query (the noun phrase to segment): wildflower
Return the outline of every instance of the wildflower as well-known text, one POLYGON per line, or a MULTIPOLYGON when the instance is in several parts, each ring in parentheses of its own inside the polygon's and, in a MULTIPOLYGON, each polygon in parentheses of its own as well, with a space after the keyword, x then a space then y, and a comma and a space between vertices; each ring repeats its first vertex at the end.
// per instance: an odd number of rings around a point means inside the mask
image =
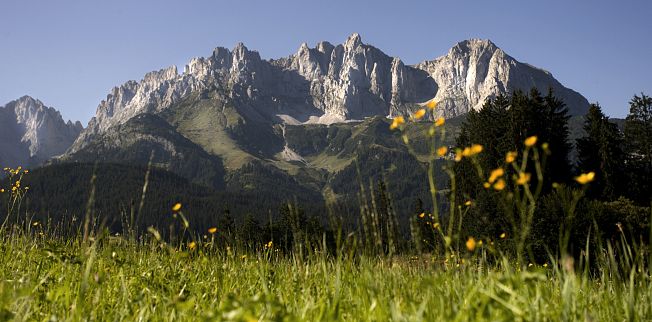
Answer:
POLYGON ((543 265, 544 268, 548 266, 547 262, 546 264, 545 262, 543 265))
POLYGON ((448 148, 445 146, 441 146, 443 147, 439 147, 436 152, 438 156, 442 157, 447 154, 448 148))
POLYGON ((29 170, 25 169, 27 170, 24 170, 24 173, 27 174, 29 173, 29 170))
POLYGON ((399 127, 400 125, 405 123, 404 117, 402 116, 398 116, 394 118, 392 124, 390 125, 390 129, 393 130, 399 127))
POLYGON ((413 115, 416 120, 421 119, 426 114, 426 110, 424 109, 419 109, 413 115))
POLYGON ((514 162, 518 154, 516 151, 511 151, 507 153, 505 159, 506 163, 508 163, 509 164, 514 162))
POLYGON ((576 181, 582 185, 584 185, 594 180, 595 176, 595 172, 591 171, 591 172, 581 174, 580 176, 575 177, 575 181, 576 181))
POLYGON ((455 159, 454 157, 455 162, 460 162, 462 159, 463 155, 463 151, 461 149, 457 148, 455 151, 455 159))
POLYGON ((502 168, 493 169, 488 180, 489 183, 494 183, 496 180, 504 175, 504 171, 502 168))
POLYGON ((427 107, 428 109, 433 110, 435 108, 436 108, 437 103, 434 98, 424 103, 422 103, 419 105, 427 107))
POLYGON ((467 200, 464 204, 466 206, 471 206, 472 205, 472 201, 471 200, 467 200))
POLYGON ((240 258, 243 260, 247 258, 247 257, 246 253, 244 256, 243 254, 240 258))
POLYGON ((502 179, 498 179, 494 185, 493 186, 494 189, 498 191, 500 191, 504 189, 506 185, 505 181, 502 179))
POLYGON ((217 232, 217 228, 216 227, 212 227, 208 229, 208 232, 211 234, 215 234, 217 232))
POLYGON ((528 267, 532 267, 533 265, 534 264, 530 263, 529 262, 528 267))
POLYGON ((478 154, 483 151, 483 146, 479 144, 473 144, 472 146, 464 148, 463 152, 462 150, 462 155, 465 157, 470 157, 475 155, 478 154))
POLYGON ((472 237, 470 237, 466 242, 466 247, 468 250, 469 251, 474 251, 476 247, 476 242, 474 238, 472 237))
POLYGON ((273 242, 271 241, 267 242, 269 243, 265 243, 264 247, 267 249, 271 249, 273 246, 273 242))
POLYGON ((0 189, 0 193, 4 193, 5 191, 5 189, 0 189))
POLYGON ((425 217, 425 213, 423 212, 419 214, 419 218, 424 218, 425 217))
POLYGON ((440 126, 441 126, 445 124, 445 119, 442 117, 438 118, 435 122, 435 126, 439 127, 440 126))
POLYGON ((438 223, 434 223, 433 226, 434 229, 438 229, 440 226, 440 224, 438 223))
POLYGON ((465 147, 462 151, 462 156, 466 157, 470 157, 472 155, 471 152, 471 148, 469 147, 465 147))
POLYGON ((482 247, 481 246, 483 245, 483 241, 481 240, 478 241, 478 246, 482 247))
POLYGON ((526 184, 530 181, 531 175, 530 173, 519 172, 516 182, 517 185, 524 185, 526 184))
POLYGON ((172 211, 177 212, 181 211, 182 205, 181 203, 177 203, 172 207, 172 211))
POLYGON ((542 149, 547 152, 549 149, 549 143, 546 142, 542 144, 542 149))
POLYGON ((36 221, 32 223, 32 226, 37 226, 40 224, 38 223, 40 222, 36 221))
POLYGON ((486 189, 490 188, 491 184, 489 182, 485 182, 484 184, 483 182, 483 187, 486 189))
POLYGON ((506 233, 504 232, 500 234, 500 238, 503 239, 507 238, 506 237, 506 233))
POLYGON ((192 250, 196 248, 196 243, 193 241, 189 243, 188 246, 189 249, 192 250))
POLYGON ((535 145, 537 141, 537 136, 531 136, 525 139, 524 143, 526 147, 531 147, 535 145))

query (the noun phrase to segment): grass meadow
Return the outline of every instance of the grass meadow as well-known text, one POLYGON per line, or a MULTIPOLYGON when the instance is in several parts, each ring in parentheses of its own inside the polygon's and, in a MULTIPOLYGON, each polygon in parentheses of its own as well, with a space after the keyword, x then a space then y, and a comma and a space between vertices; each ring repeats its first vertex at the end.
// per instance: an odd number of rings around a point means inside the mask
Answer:
MULTIPOLYGON (((0 320, 33 321, 164 321, 179 320, 202 321, 599 321, 652 321, 652 290, 650 253, 644 243, 633 244, 622 233, 620 239, 606 241, 596 249, 587 249, 574 257, 565 253, 563 244, 558 254, 551 253, 548 261, 535 263, 528 260, 526 243, 543 176, 540 163, 544 161, 547 145, 538 143, 536 137, 528 137, 523 151, 507 153, 503 168, 480 169, 475 158, 483 152, 483 146, 473 145, 456 151, 450 164, 468 157, 486 188, 505 198, 512 204, 513 234, 481 239, 461 235, 462 218, 473 200, 451 200, 450 212, 444 215, 438 213, 433 171, 434 159, 450 156, 448 149, 433 144, 428 174, 434 206, 433 214, 422 213, 415 216, 425 218, 437 243, 435 249, 398 251, 393 217, 383 219, 361 200, 361 233, 339 231, 335 249, 319 243, 297 243, 290 252, 281 250, 272 242, 245 248, 241 243, 216 243, 215 236, 221 233, 219 227, 212 228, 201 237, 185 233, 190 224, 180 203, 170 209, 183 232, 175 241, 167 240, 152 226, 144 236, 119 235, 89 224, 93 194, 91 189, 87 217, 80 223, 68 223, 77 233, 65 234, 50 224, 21 220, 20 204, 29 191, 19 183, 28 172, 21 169, 7 169, 10 186, 3 193, 10 195, 6 218, 0 231, 0 320), (505 174, 508 167, 516 174, 512 179, 505 174)), ((572 219, 574 206, 595 174, 585 173, 575 178, 579 187, 568 201, 568 217, 572 219)), ((444 119, 438 119, 428 131, 431 136, 443 135, 444 119)), ((404 118, 396 118, 390 127, 401 130, 408 124, 404 118)), ((422 118, 426 110, 419 110, 412 118, 422 118)))

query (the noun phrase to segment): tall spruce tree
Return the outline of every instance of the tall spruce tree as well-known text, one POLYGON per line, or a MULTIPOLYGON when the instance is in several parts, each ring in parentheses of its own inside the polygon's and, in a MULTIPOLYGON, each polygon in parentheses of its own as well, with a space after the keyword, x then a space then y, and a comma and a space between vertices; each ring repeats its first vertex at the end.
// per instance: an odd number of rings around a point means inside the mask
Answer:
POLYGON ((629 196, 637 202, 643 205, 649 205, 652 200, 651 186, 652 178, 652 98, 642 93, 640 97, 636 95, 630 102, 630 111, 626 119, 624 129, 625 143, 625 147, 627 154, 627 170, 629 179, 628 188, 629 196))
POLYGON ((604 200, 613 200, 622 195, 624 186, 624 172, 625 156, 623 150, 623 137, 616 124, 610 122, 608 117, 604 115, 599 105, 592 103, 585 117, 584 129, 586 133, 584 137, 577 139, 578 161, 578 170, 584 173, 592 171, 596 173, 596 180, 589 186, 588 195, 594 198, 604 200))

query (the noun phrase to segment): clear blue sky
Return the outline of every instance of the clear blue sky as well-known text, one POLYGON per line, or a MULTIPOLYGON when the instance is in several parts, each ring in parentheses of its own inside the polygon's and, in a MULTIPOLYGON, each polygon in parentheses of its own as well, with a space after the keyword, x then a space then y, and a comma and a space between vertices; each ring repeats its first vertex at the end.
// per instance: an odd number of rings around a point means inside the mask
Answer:
POLYGON ((357 1, 259 0, 214 1, 114 0, 110 1, 64 0, 1 0, 0 5, 0 106, 27 93, 62 111, 64 118, 87 122, 111 88, 131 79, 140 80, 146 72, 177 64, 181 72, 190 58, 209 55, 216 45, 231 48, 240 41, 266 58, 283 57, 295 52, 303 41, 312 46, 322 39, 341 44, 352 32, 360 33, 364 42, 375 46, 409 64, 432 59, 444 54, 456 42, 470 38, 490 39, 516 59, 549 70, 563 84, 583 94, 591 102, 599 102, 611 117, 624 117, 628 111, 628 102, 634 94, 642 92, 652 96, 652 1, 587 1, 583 0, 509 1, 357 1))

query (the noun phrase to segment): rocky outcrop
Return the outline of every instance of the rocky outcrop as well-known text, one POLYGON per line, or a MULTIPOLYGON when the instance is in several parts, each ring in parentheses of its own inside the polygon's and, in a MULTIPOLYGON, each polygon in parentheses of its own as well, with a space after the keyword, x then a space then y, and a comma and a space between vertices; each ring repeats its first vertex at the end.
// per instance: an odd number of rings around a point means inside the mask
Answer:
POLYGON ((414 67, 427 71, 439 86, 435 100, 438 102, 437 114, 446 117, 451 117, 463 114, 481 108, 486 99, 517 90, 528 91, 534 87, 544 94, 551 88, 555 95, 566 103, 572 114, 584 114, 588 107, 588 101, 580 94, 563 86, 547 71, 517 61, 508 55, 489 40, 472 39, 460 42, 450 49, 448 54, 432 61, 426 61, 414 67))
POLYGON ((69 121, 65 123, 60 113, 52 107, 47 107, 40 101, 28 96, 24 96, 16 100, 8 103, 4 107, 0 107, 0 165, 5 166, 31 166, 38 165, 52 157, 64 153, 71 145, 79 135, 83 128, 80 122, 73 123, 69 121))
POLYGON ((527 90, 534 87, 545 93, 550 88, 566 102, 572 114, 583 114, 589 105, 585 98, 557 82, 550 73, 516 61, 488 40, 470 40, 458 43, 445 56, 413 66, 406 65, 398 58, 388 56, 378 49, 363 43, 360 36, 354 33, 343 44, 333 45, 327 42, 319 42, 314 49, 303 43, 294 55, 276 60, 263 60, 256 51, 251 51, 241 44, 230 50, 218 46, 209 57, 192 59, 181 74, 174 66, 147 74, 140 82, 130 81, 114 89, 98 107, 96 115, 71 148, 71 153, 81 149, 95 137, 115 125, 120 124, 141 113, 159 113, 194 94, 200 97, 211 91, 219 91, 225 99, 220 106, 233 106, 246 118, 254 121, 295 124, 302 123, 329 123, 363 119, 369 116, 406 114, 417 107, 416 103, 423 102, 435 97, 440 102, 435 114, 429 117, 441 116, 453 117, 481 107, 486 99, 518 89, 527 90))

